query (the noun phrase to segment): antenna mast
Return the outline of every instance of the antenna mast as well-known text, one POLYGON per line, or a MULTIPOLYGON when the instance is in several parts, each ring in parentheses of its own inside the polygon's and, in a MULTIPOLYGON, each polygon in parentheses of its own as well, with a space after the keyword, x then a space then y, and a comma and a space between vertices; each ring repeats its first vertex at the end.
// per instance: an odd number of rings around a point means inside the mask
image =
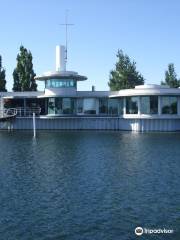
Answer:
POLYGON ((65 26, 65 29, 66 43, 65 57, 65 61, 67 64, 67 57, 68 43, 68 27, 73 25, 75 24, 68 23, 68 10, 66 10, 65 19, 65 23, 59 25, 64 26, 65 26))

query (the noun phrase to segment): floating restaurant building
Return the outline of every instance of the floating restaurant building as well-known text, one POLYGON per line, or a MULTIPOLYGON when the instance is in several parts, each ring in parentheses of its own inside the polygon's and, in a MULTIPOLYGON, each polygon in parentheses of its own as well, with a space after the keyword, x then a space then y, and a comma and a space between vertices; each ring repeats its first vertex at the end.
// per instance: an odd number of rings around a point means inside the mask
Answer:
POLYGON ((180 89, 170 88, 166 86, 152 85, 143 85, 137 86, 133 89, 129 89, 117 91, 95 91, 94 86, 91 91, 77 91, 78 81, 86 81, 87 77, 80 75, 76 72, 66 70, 65 50, 65 46, 56 46, 56 72, 48 72, 41 76, 38 76, 34 79, 45 82, 45 90, 34 92, 12 92, 0 93, 1 115, 7 117, 9 112, 14 111, 13 117, 6 121, 0 123, 0 128, 5 129, 9 126, 8 122, 13 129, 33 129, 32 114, 36 113, 36 125, 37 129, 83 130, 119 130, 142 131, 180 131, 180 89))

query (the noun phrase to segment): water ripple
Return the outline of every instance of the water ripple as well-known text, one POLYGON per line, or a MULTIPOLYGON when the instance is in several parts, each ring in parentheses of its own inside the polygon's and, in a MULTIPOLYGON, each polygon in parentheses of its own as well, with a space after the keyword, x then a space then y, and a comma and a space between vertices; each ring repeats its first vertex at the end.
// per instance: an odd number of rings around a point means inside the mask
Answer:
MULTIPOLYGON (((36 141, 32 137, 32 132, 16 132, 10 133, 0 132, 0 144, 1 148, 0 159, 0 204, 1 208, 0 221, 0 240, 27 240, 31 239, 40 240, 58 239, 69 240, 101 240, 135 239, 134 228, 139 225, 145 227, 173 228, 175 232, 171 239, 178 239, 178 229, 180 222, 180 164, 179 160, 180 152, 179 144, 180 140, 180 134, 169 133, 155 134, 137 134, 122 132, 39 132, 36 141)), ((155 239, 165 239, 163 235, 155 239)))

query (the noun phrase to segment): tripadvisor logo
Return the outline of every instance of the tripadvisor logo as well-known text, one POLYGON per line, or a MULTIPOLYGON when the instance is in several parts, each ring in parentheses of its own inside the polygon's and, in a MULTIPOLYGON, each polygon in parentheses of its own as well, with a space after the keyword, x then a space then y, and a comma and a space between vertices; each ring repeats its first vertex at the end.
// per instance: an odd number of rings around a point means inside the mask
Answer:
POLYGON ((155 229, 151 229, 139 227, 136 227, 135 229, 135 233, 137 236, 141 236, 143 234, 171 234, 175 231, 172 229, 164 229, 166 228, 160 229, 161 228, 155 229))
POLYGON ((141 227, 136 227, 135 229, 135 233, 137 236, 141 236, 143 233, 143 228, 141 227))

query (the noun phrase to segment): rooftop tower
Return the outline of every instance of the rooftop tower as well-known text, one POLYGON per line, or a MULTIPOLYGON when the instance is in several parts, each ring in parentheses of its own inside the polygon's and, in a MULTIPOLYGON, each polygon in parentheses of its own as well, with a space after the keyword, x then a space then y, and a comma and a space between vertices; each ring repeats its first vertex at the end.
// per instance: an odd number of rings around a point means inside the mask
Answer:
POLYGON ((56 94, 63 95, 69 94, 71 95, 75 95, 77 90, 77 82, 87 80, 86 76, 79 75, 78 73, 74 71, 70 71, 66 70, 66 47, 62 45, 58 46, 60 45, 56 46, 56 70, 54 71, 49 71, 44 73, 43 75, 35 77, 36 80, 43 81, 45 82, 45 94, 48 95, 58 95, 56 94))
POLYGON ((61 46, 57 45, 56 48, 56 70, 57 72, 66 71, 66 50, 65 46, 61 46))

